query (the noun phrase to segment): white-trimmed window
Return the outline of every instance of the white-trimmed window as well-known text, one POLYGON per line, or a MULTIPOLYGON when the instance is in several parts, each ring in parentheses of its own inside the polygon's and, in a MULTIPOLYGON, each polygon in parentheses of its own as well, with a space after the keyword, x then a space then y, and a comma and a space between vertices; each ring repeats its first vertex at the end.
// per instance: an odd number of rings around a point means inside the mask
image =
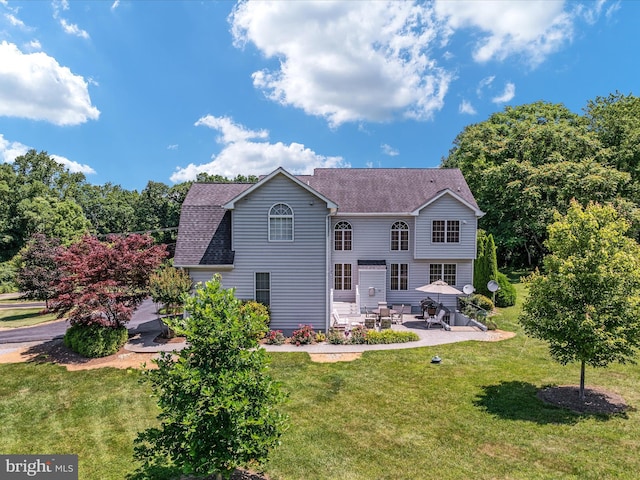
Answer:
POLYGON ((443 280, 445 282, 450 285, 456 285, 457 279, 457 264, 430 264, 429 279, 429 284, 439 280, 443 280))
POLYGON ((347 263, 348 264, 341 264, 337 263, 339 264, 334 264, 334 290, 352 290, 352 265, 347 263))
POLYGON ((433 220, 432 225, 432 243, 459 243, 460 239, 460 220, 433 220))
POLYGON ((349 222, 344 221, 340 221, 335 225, 334 230, 334 250, 338 251, 341 250, 345 251, 352 250, 352 228, 349 222))
POLYGON ((409 227, 405 222, 401 221, 397 221, 392 225, 391 230, 391 251, 409 250, 409 227))
POLYGON ((270 273, 266 272, 255 272, 255 300, 260 303, 264 304, 266 306, 270 306, 270 273))
POLYGON ((391 277, 390 286, 391 290, 408 290, 408 264, 396 264, 392 263, 390 266, 391 277))
POLYGON ((294 218, 292 209, 287 205, 283 203, 279 203, 270 208, 269 215, 269 241, 293 241, 293 224, 294 218))

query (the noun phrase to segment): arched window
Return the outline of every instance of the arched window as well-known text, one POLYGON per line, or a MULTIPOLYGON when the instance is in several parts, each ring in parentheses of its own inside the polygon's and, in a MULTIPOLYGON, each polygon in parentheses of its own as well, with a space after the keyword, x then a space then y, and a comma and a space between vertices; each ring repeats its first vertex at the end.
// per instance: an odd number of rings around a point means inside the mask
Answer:
POLYGON ((401 221, 397 221, 392 225, 391 230, 391 249, 396 251, 401 250, 408 250, 409 246, 409 227, 405 222, 401 221))
POLYGON ((334 248, 337 252, 337 250, 352 250, 352 228, 349 222, 344 221, 340 221, 335 225, 334 230, 334 248))
POLYGON ((269 212, 269 241, 293 241, 293 211, 289 206, 283 203, 279 203, 272 207, 269 212))

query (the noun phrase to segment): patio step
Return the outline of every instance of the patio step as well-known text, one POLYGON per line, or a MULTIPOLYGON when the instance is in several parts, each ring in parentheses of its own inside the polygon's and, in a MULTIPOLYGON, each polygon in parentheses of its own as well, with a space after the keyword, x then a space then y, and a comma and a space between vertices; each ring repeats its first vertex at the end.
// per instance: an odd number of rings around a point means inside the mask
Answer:
POLYGON ((340 317, 344 317, 359 316, 360 314, 355 303, 345 302, 333 302, 333 309, 337 312, 340 317))

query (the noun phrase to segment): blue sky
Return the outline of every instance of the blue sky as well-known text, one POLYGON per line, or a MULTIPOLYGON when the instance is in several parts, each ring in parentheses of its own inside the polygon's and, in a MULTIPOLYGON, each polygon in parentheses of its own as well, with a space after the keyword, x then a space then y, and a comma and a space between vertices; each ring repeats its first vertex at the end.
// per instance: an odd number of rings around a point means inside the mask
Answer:
POLYGON ((270 173, 280 165, 293 173, 311 173, 314 167, 437 167, 465 126, 482 121, 509 105, 519 105, 540 100, 562 103, 579 114, 590 99, 617 91, 637 94, 640 2, 604 1, 452 1, 419 2, 347 1, 296 2, 127 1, 22 1, 0 0, 0 161, 9 162, 29 149, 44 150, 73 171, 84 171, 90 184, 112 183, 140 191, 149 180, 172 184, 192 179, 201 171, 228 176, 270 173))

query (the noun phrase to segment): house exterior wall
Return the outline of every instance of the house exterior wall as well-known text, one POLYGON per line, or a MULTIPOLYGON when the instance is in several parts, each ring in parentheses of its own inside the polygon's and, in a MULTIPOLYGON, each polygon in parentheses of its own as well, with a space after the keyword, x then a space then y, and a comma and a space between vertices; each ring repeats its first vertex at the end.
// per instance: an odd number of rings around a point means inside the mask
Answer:
MULTIPOLYGON (((358 260, 384 260, 386 264, 386 299, 389 304, 403 304, 418 307, 420 300, 430 295, 414 289, 430 282, 429 274, 431 263, 456 265, 456 285, 451 285, 462 291, 463 286, 472 282, 476 235, 476 218, 470 210, 452 197, 445 197, 423 209, 418 217, 410 216, 388 216, 383 217, 363 216, 340 216, 331 218, 331 242, 330 246, 331 258, 331 289, 335 286, 333 282, 335 264, 351 264, 353 274, 351 290, 333 290, 334 301, 354 302, 356 297, 356 287, 359 283, 359 271, 368 269, 364 266, 358 266, 358 260), (431 219, 461 220, 460 244, 449 244, 432 246, 431 237, 431 219), (348 221, 352 228, 352 250, 335 250, 333 240, 335 224, 342 221, 348 221), (396 221, 403 221, 409 226, 409 241, 408 250, 391 250, 391 228, 396 221), (408 264, 408 285, 406 290, 391 290, 391 264, 408 264), (429 224, 428 233, 425 232, 425 224, 429 224), (463 219, 468 224, 462 224, 463 219)), ((440 301, 448 307, 456 307, 456 296, 440 295, 440 301)), ((370 285, 360 285, 361 304, 364 305, 370 285)), ((437 296, 431 295, 435 300, 437 296)))
MULTIPOLYGON (((328 295, 326 255, 328 206, 311 193, 283 176, 277 176, 237 202, 232 213, 232 248, 235 252, 234 269, 220 272, 223 286, 236 289, 236 297, 243 299, 255 299, 255 273, 270 273, 270 297, 271 329, 280 329, 289 333, 301 324, 308 324, 319 330, 326 331, 328 319, 328 295), (269 212, 272 206, 283 202, 293 210, 294 219, 293 223, 294 241, 269 241, 269 212)), ((194 279, 214 273, 193 271, 194 279)))
POLYGON ((433 259, 476 259, 476 241, 477 219, 473 211, 452 196, 446 194, 424 208, 423 208, 415 223, 415 258, 424 260, 433 259), (434 220, 460 220, 460 243, 432 243, 432 226, 434 220))

